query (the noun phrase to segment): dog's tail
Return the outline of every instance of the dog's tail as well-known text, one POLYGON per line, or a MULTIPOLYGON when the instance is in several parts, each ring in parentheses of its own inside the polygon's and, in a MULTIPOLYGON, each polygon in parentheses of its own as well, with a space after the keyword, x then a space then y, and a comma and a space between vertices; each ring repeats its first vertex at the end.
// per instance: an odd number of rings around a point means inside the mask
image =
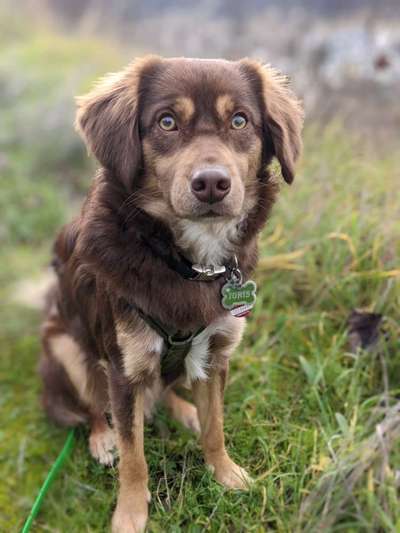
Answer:
POLYGON ((29 278, 18 282, 14 288, 11 296, 13 301, 18 304, 32 309, 43 310, 45 309, 48 295, 51 289, 56 283, 56 276, 53 270, 49 268, 39 276, 34 278, 29 278))
POLYGON ((63 366, 43 352, 40 360, 39 367, 39 372, 43 381, 42 404, 48 416, 59 425, 67 427, 73 427, 78 425, 87 423, 89 419, 89 413, 87 408, 80 402, 76 392, 63 366))

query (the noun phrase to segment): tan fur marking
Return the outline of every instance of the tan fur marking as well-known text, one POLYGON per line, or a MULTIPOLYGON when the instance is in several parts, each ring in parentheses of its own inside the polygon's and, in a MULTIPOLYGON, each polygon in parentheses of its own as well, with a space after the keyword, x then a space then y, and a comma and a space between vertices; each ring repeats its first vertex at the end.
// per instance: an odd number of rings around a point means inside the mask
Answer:
POLYGON ((195 109, 195 105, 192 99, 188 97, 179 97, 176 101, 175 106, 174 106, 177 111, 185 122, 189 122, 193 115, 194 115, 195 109))
POLYGON ((195 171, 208 166, 212 166, 217 164, 225 168, 231 179, 231 190, 224 203, 225 208, 229 217, 240 216, 242 212, 242 208, 244 197, 244 186, 240 176, 246 174, 248 170, 246 162, 241 160, 238 166, 239 161, 232 149, 219 139, 215 137, 204 136, 197 139, 196 142, 188 146, 176 155, 175 153, 176 160, 171 160, 168 162, 171 166, 169 172, 171 168, 178 168, 179 172, 172 181, 169 191, 170 200, 174 210, 182 216, 192 215, 196 205, 196 201, 188 185, 188 179, 195 171), (245 167, 241 168, 244 162, 245 167))
POLYGON ((206 463, 212 471, 217 481, 226 487, 232 489, 246 489, 251 481, 249 476, 246 471, 234 462, 229 456, 225 448, 223 425, 223 394, 224 382, 226 370, 222 370, 214 369, 208 382, 198 381, 193 383, 193 394, 197 408, 201 427, 201 442, 206 463))
POLYGON ((197 434, 200 434, 200 425, 197 413, 197 409, 194 405, 180 397, 171 389, 166 391, 164 398, 164 402, 171 414, 173 418, 182 424, 188 429, 191 430, 197 434))
POLYGON ((150 215, 160 220, 165 221, 171 220, 172 217, 170 208, 163 199, 158 200, 149 198, 144 200, 143 201, 142 209, 150 215))
POLYGON ((155 375, 153 381, 145 388, 144 395, 144 416, 147 421, 151 421, 152 419, 156 404, 160 399, 162 395, 163 391, 163 385, 161 379, 159 375, 155 375))
POLYGON ((126 324, 118 323, 116 327, 117 341, 123 355, 124 371, 125 375, 133 381, 145 372, 150 374, 156 369, 159 359, 157 356, 161 351, 163 342, 160 336, 152 329, 142 322, 133 328, 126 324))
POLYGON ((225 214, 230 218, 239 217, 253 208, 257 199, 255 190, 257 186, 257 172, 260 164, 261 152, 261 140, 255 139, 253 146, 248 154, 239 154, 219 139, 215 137, 204 136, 197 138, 196 142, 168 156, 155 154, 150 142, 143 141, 143 150, 148 172, 145 185, 141 191, 142 207, 146 212, 165 221, 172 227, 179 225, 182 218, 191 217, 197 208, 197 201, 190 188, 190 178, 196 170, 209 166, 217 165, 224 167, 231 178, 231 190, 224 203, 225 214), (158 193, 153 193, 158 189, 158 193))
POLYGON ((234 109, 234 103, 230 95, 226 94, 220 96, 218 96, 216 102, 216 109, 219 115, 222 120, 225 120, 233 113, 234 109))
POLYGON ((88 383, 87 368, 85 362, 84 355, 77 343, 68 334, 62 334, 50 338, 49 343, 53 357, 62 365, 67 373, 70 380, 76 389, 81 400, 89 406, 91 403, 91 396, 88 389, 88 383))
POLYGON ((129 533, 137 533, 145 531, 148 513, 148 503, 150 500, 150 494, 147 487, 148 481, 148 470, 146 460, 144 454, 144 438, 143 434, 144 426, 144 391, 142 387, 138 387, 135 396, 133 409, 134 413, 133 417, 132 438, 129 443, 120 438, 118 440, 118 445, 120 457, 119 470, 120 489, 119 490, 117 506, 114 513, 112 523, 112 533, 118 533, 124 532, 129 533))
MULTIPOLYGON (((245 489, 251 480, 246 471, 231 460, 225 448, 223 421, 223 402, 225 382, 228 370, 228 359, 240 340, 244 329, 245 320, 243 319, 234 328, 231 320, 232 328, 229 333, 224 335, 220 333, 211 339, 210 348, 210 357, 211 367, 208 381, 198 380, 192 382, 193 397, 197 408, 201 429, 201 443, 206 462, 214 473, 216 480, 228 488, 237 489, 245 489)), ((227 324, 227 333, 229 330, 229 324, 227 324)), ((239 320, 232 317, 233 320, 239 320)))
POLYGON ((91 431, 89 439, 89 449, 92 456, 102 464, 107 465, 112 465, 114 460, 113 450, 115 446, 115 435, 113 429, 109 427, 106 417, 97 415, 92 418, 91 423, 91 431))

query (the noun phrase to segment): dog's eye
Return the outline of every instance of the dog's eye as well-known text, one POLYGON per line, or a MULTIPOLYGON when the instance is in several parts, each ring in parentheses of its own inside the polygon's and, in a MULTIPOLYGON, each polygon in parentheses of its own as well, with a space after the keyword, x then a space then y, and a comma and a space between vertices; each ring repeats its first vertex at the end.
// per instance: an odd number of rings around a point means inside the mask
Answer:
POLYGON ((233 117, 231 121, 231 127, 236 130, 245 128, 247 124, 247 120, 246 116, 242 113, 238 113, 233 116, 233 117))
POLYGON ((166 131, 172 131, 177 129, 177 127, 175 119, 170 115, 165 115, 160 118, 159 123, 160 128, 166 131))

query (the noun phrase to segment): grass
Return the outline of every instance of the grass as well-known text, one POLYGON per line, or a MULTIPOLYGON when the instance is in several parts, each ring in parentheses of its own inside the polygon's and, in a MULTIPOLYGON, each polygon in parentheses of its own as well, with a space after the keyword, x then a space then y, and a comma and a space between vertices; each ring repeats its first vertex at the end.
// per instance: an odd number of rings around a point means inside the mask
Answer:
MULTIPOLYGON (((146 431, 145 449, 149 465, 152 499, 149 528, 150 532, 301 531, 400 531, 399 481, 400 477, 399 420, 400 331, 399 308, 400 199, 398 161, 399 152, 376 156, 365 151, 363 141, 349 138, 339 124, 323 128, 308 125, 305 135, 305 156, 296 182, 291 188, 282 186, 282 194, 261 240, 261 260, 256 276, 260 294, 242 345, 233 358, 226 398, 226 441, 233 458, 246 467, 257 481, 248 493, 229 493, 215 483, 204 466, 196 439, 160 412, 146 431), (355 306, 384 314, 386 334, 376 349, 349 353, 345 321, 355 306)), ((0 182, 2 203, 0 267, 0 393, 0 531, 19 531, 43 480, 66 439, 66 432, 49 424, 40 408, 36 366, 40 349, 38 339, 39 314, 12 301, 13 287, 18 280, 37 275, 48 260, 49 238, 68 215, 85 183, 76 177, 90 172, 82 148, 58 154, 58 144, 49 163, 44 152, 22 147, 10 138, 20 139, 22 134, 17 121, 3 145, 7 158, 6 180, 0 182), (68 162, 73 152, 75 178, 66 185, 59 177, 72 176, 68 162)), ((91 460, 87 448, 87 431, 79 428, 75 448, 46 499, 33 531, 99 532, 107 530, 117 491, 116 470, 102 467, 91 460)), ((58 54, 67 71, 77 73, 82 55, 66 59, 65 43, 58 54)), ((42 84, 46 72, 28 58, 29 65, 42 84)), ((47 80, 56 92, 61 80, 47 80)), ((73 138, 71 126, 65 125, 68 137, 73 138)), ((24 43, 29 49, 36 36, 24 43)), ((76 86, 87 82, 74 78, 76 86)), ((102 55, 91 48, 94 58, 102 55)), ((19 41, 22 55, 28 54, 19 41)), ((23 62, 21 78, 27 72, 23 62)))

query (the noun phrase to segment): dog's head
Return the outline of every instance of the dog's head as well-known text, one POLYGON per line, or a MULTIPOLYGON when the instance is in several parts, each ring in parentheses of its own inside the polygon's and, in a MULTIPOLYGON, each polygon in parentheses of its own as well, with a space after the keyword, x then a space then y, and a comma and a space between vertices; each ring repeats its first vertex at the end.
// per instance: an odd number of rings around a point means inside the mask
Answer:
POLYGON ((297 100, 288 88, 286 79, 270 68, 251 60, 238 61, 185 59, 181 58, 166 59, 150 56, 135 61, 125 70, 102 80, 91 93, 78 99, 77 126, 91 151, 102 165, 132 194, 136 193, 144 209, 163 218, 174 213, 177 218, 203 220, 217 217, 240 218, 250 211, 257 202, 257 182, 265 176, 265 170, 273 157, 278 159, 284 179, 289 183, 293 181, 295 164, 301 149, 302 110, 297 100))

